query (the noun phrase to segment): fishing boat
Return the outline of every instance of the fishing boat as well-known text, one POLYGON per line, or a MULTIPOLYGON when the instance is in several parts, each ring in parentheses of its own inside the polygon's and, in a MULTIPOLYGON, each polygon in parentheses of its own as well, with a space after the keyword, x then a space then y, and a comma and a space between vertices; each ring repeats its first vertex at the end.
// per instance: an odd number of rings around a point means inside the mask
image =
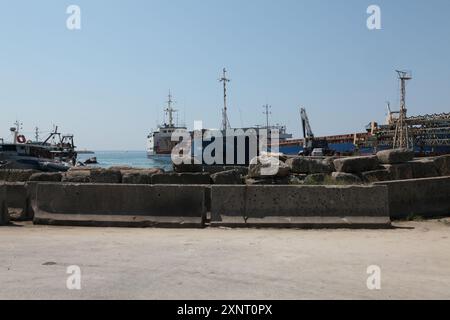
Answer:
POLYGON ((44 141, 33 140, 28 140, 20 131, 20 123, 16 121, 15 126, 10 129, 13 138, 11 143, 6 142, 0 138, 0 169, 31 169, 48 172, 66 171, 72 166, 76 165, 77 155, 75 150, 74 139, 73 135, 63 135, 58 132, 58 126, 53 130, 44 141))

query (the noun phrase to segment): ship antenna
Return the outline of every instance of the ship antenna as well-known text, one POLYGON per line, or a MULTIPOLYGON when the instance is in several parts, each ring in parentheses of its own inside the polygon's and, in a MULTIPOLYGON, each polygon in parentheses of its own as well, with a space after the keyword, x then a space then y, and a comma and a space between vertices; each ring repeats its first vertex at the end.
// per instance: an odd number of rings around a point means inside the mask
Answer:
POLYGON ((226 77, 226 74, 227 72, 225 68, 223 70, 223 75, 221 79, 218 81, 223 83, 223 84, 224 106, 222 114, 222 130, 224 130, 224 131, 230 128, 231 128, 228 117, 227 112, 227 83, 231 81, 231 80, 226 77))
POLYGON ((169 117, 169 125, 170 127, 174 127, 173 117, 173 113, 178 111, 174 109, 173 108, 172 106, 173 102, 171 92, 169 89, 168 101, 167 102, 168 106, 166 110, 165 110, 169 117))
POLYGON ((272 113, 269 111, 272 107, 269 105, 267 104, 262 107, 266 110, 263 112, 266 116, 266 128, 269 129, 269 117, 272 113))

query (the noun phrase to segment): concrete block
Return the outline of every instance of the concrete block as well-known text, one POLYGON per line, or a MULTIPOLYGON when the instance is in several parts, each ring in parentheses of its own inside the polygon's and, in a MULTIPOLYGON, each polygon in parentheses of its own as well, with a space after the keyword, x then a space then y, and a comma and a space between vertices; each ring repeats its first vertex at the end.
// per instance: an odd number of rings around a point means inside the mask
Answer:
POLYGON ((152 182, 152 176, 155 174, 161 174, 164 172, 160 169, 155 169, 157 168, 153 169, 124 169, 119 171, 121 171, 122 179, 122 183, 125 184, 151 184, 152 182))
POLYGON ((330 175, 326 174, 320 173, 318 174, 311 174, 306 177, 304 181, 304 184, 307 185, 319 185, 324 184, 328 176, 330 175))
POLYGON ((331 178, 331 180, 336 182, 340 184, 344 184, 355 185, 362 184, 362 182, 361 178, 353 174, 340 172, 333 172, 331 178))
POLYGON ((327 173, 329 174, 334 171, 334 166, 333 162, 325 159, 318 159, 306 157, 295 157, 287 159, 286 164, 289 166, 292 173, 305 174, 327 173))
POLYGON ((69 170, 62 178, 62 182, 71 183, 98 183, 102 184, 106 183, 113 184, 122 182, 122 175, 121 170, 117 169, 105 169, 101 168, 81 167, 77 167, 69 170))
POLYGON ((433 159, 433 160, 438 171, 441 176, 450 176, 450 155, 446 155, 438 157, 437 157, 433 159))
POLYGON ((178 164, 173 163, 173 168, 175 172, 180 173, 199 173, 203 172, 203 166, 201 161, 199 160, 195 160, 194 158, 187 156, 188 157, 183 157, 179 160, 183 162, 184 163, 178 164))
POLYGON ((407 149, 393 149, 391 150, 387 150, 381 151, 377 153, 377 157, 378 159, 381 164, 397 164, 406 162, 411 161, 414 159, 414 152, 407 149))
POLYGON ((40 173, 35 173, 30 177, 29 181, 42 182, 61 182, 62 180, 62 174, 57 172, 52 173, 42 172, 40 173))
POLYGON ((434 161, 429 159, 419 159, 421 160, 417 160, 409 162, 412 168, 413 176, 414 179, 437 177, 439 176, 439 173, 434 161))
POLYGON ((237 170, 232 170, 228 171, 225 171, 216 173, 211 175, 211 179, 214 184, 225 185, 238 185, 243 184, 243 179, 241 173, 237 170))
POLYGON ((245 180, 245 184, 248 185, 290 185, 291 183, 291 177, 267 177, 263 178, 246 178, 245 180))
POLYGON ((335 159, 334 161, 335 171, 340 172, 353 173, 358 174, 363 172, 370 171, 378 169, 379 164, 377 156, 366 156, 364 157, 352 157, 335 159))
POLYGON ((378 170, 370 171, 362 173, 362 177, 365 182, 370 183, 382 181, 388 181, 393 180, 393 177, 389 170, 384 169, 382 170, 378 170))
POLYGON ((213 174, 214 174, 226 171, 236 170, 240 172, 242 176, 244 176, 248 175, 248 167, 246 166, 231 166, 213 165, 206 165, 202 166, 202 171, 206 173, 213 174))
POLYGON ((6 206, 8 210, 11 220, 16 221, 25 221, 30 220, 27 214, 28 210, 28 194, 27 190, 26 183, 22 182, 12 182, 5 184, 7 197, 6 202, 6 206))
POLYGON ((0 226, 8 225, 9 223, 9 214, 7 209, 6 200, 7 196, 6 191, 6 187, 4 184, 0 184, 0 226))
POLYGON ((90 174, 90 170, 70 170, 64 174, 62 178, 62 182, 69 183, 90 183, 91 181, 90 174))
POLYGON ((122 183, 122 179, 121 170, 103 169, 97 168, 99 169, 94 169, 90 170, 90 182, 93 183, 109 183, 113 184, 116 183, 122 183))
POLYGON ((126 227, 162 227, 195 228, 203 227, 206 214, 206 188, 198 186, 164 186, 142 185, 106 184, 66 184, 38 183, 36 187, 32 203, 34 214, 34 224, 41 224, 79 226, 126 227))
POLYGON ((392 178, 392 180, 403 180, 412 179, 414 178, 413 173, 412 165, 409 163, 403 163, 405 164, 386 165, 382 165, 383 168, 388 171, 389 174, 392 178))
POLYGON ((256 157, 250 161, 248 176, 250 178, 262 178, 272 176, 283 177, 287 177, 290 172, 289 166, 275 157, 265 156, 256 157))
POLYGON ((415 179, 410 180, 379 182, 374 184, 388 187, 389 199, 389 205, 391 218, 396 219, 403 219, 416 216, 429 217, 450 216, 450 177, 437 177, 433 178, 415 179))
POLYGON ((211 226, 246 227, 342 227, 346 228, 357 227, 369 228, 376 227, 390 227, 390 222, 388 208, 388 201, 387 188, 383 186, 216 186, 212 185, 211 190, 211 226))
POLYGON ((156 185, 161 184, 186 185, 210 184, 211 182, 209 173, 164 173, 162 174, 154 174, 152 177, 152 184, 156 185))
POLYGON ((11 182, 24 182, 28 181, 33 174, 39 172, 35 170, 23 169, 2 169, 4 170, 0 170, 0 181, 11 182))

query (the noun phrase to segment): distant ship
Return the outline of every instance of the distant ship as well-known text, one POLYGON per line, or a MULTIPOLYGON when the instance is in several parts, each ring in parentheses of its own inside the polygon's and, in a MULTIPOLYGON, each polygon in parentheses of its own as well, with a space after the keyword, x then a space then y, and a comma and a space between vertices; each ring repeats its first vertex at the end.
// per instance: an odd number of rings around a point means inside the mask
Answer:
MULTIPOLYGON (((231 126, 228 116, 227 91, 227 85, 231 80, 227 78, 227 71, 224 67, 222 77, 219 81, 223 83, 223 104, 221 129, 217 129, 207 130, 212 134, 219 131, 223 140, 223 150, 216 150, 221 153, 218 155, 214 154, 214 159, 225 165, 248 165, 254 157, 259 155, 263 152, 269 152, 274 151, 274 141, 271 140, 272 137, 276 137, 279 144, 285 143, 294 136, 288 132, 286 125, 270 125, 269 120, 269 105, 262 106, 265 108, 266 122, 264 126, 243 127, 237 128, 231 126), (267 150, 260 150, 260 143, 261 139, 268 139, 263 145, 267 143, 267 150), (255 132, 256 141, 251 139, 248 135, 251 132, 255 132), (233 156, 229 155, 227 157, 227 152, 232 152, 233 156), (256 142, 256 146, 249 144, 256 142), (241 152, 244 154, 239 154, 241 152)), ((194 138, 192 140, 194 144, 192 152, 195 158, 202 157, 204 151, 213 143, 214 139, 206 139, 201 142, 194 138)), ((203 133, 205 136, 206 129, 203 133)))
POLYGON ((178 111, 173 108, 173 102, 171 93, 169 92, 168 98, 167 105, 165 112, 168 117, 168 123, 164 123, 163 125, 159 125, 157 129, 149 134, 147 138, 147 155, 149 158, 158 157, 166 157, 171 156, 172 149, 179 143, 172 141, 172 134, 177 133, 182 134, 188 132, 187 128, 184 126, 179 126, 175 125, 173 115, 178 111))

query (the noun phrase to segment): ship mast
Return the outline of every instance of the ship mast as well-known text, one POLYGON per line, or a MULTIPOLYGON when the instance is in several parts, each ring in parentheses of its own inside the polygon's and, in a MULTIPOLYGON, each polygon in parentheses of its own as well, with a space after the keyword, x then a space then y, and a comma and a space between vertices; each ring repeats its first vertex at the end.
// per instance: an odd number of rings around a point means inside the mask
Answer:
POLYGON ((408 125, 406 121, 407 117, 406 98, 406 81, 413 79, 409 72, 395 70, 398 74, 401 86, 400 108, 399 115, 396 125, 393 147, 394 149, 398 148, 402 148, 411 149, 412 147, 410 143, 408 125))
POLYGON ((271 113, 269 110, 271 109, 271 106, 267 104, 262 107, 266 110, 262 113, 265 114, 266 118, 266 128, 268 131, 269 127, 269 117, 271 113))
POLYGON ((35 142, 39 142, 39 128, 37 127, 35 127, 35 142))
POLYGON ((16 120, 14 124, 14 128, 13 126, 10 130, 12 132, 13 136, 13 143, 17 143, 17 140, 20 133, 20 131, 22 128, 22 123, 17 120, 16 120))
POLYGON ((172 96, 170 90, 169 91, 169 92, 167 104, 168 105, 166 109, 165 110, 169 118, 169 125, 170 127, 174 127, 173 117, 173 113, 177 112, 177 110, 173 109, 172 105, 173 103, 172 96))
POLYGON ((218 80, 223 83, 224 107, 222 113, 222 130, 224 130, 224 131, 231 128, 228 117, 227 112, 227 88, 226 86, 229 81, 230 83, 230 78, 229 80, 226 76, 226 70, 224 67, 223 71, 223 75, 221 79, 218 80))

